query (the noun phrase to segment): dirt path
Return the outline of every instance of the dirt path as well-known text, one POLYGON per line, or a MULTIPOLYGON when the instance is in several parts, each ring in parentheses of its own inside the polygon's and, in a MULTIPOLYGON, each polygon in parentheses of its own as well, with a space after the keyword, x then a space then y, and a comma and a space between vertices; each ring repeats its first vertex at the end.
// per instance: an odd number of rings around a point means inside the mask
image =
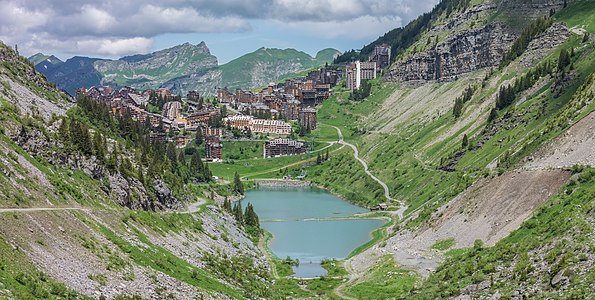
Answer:
POLYGON ((21 212, 28 212, 49 211, 58 211, 77 210, 90 210, 86 208, 74 207, 61 207, 63 208, 57 207, 36 207, 34 208, 0 208, 0 213, 21 212))
POLYGON ((345 290, 349 287, 353 285, 355 282, 361 278, 362 274, 356 271, 353 267, 351 263, 351 260, 345 260, 343 265, 345 269, 349 275, 349 280, 336 287, 333 291, 336 295, 344 299, 352 300, 356 300, 356 298, 351 297, 345 294, 345 290))
MULTIPOLYGON (((91 211, 91 208, 77 207, 31 207, 29 208, 0 208, 0 213, 11 213, 15 212, 20 213, 39 212, 46 211, 91 211)), ((164 211, 161 213, 177 213, 188 214, 195 213, 200 211, 200 206, 207 202, 205 199, 199 198, 197 202, 192 203, 187 206, 186 210, 180 211, 164 211)))
POLYGON ((356 146, 345 141, 342 133, 340 129, 335 126, 331 126, 335 128, 339 137, 338 143, 345 145, 353 149, 354 153, 354 158, 360 162, 364 168, 365 173, 382 186, 384 190, 384 195, 386 199, 390 202, 397 202, 400 207, 395 213, 401 220, 403 217, 403 215, 407 207, 404 202, 395 199, 390 196, 390 191, 387 185, 382 181, 370 172, 367 164, 364 160, 359 157, 359 151, 356 146))

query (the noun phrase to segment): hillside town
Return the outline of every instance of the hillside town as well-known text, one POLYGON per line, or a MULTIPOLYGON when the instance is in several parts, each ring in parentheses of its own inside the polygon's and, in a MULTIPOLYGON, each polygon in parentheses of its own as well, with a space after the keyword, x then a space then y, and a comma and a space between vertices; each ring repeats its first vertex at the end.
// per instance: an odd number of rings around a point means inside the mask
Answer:
POLYGON ((345 88, 351 91, 358 90, 364 81, 376 78, 381 69, 389 65, 391 49, 385 44, 376 46, 368 61, 356 61, 346 65, 345 68, 325 66, 307 73, 307 75, 288 79, 280 83, 271 83, 258 91, 252 91, 237 89, 232 92, 227 87, 217 88, 216 97, 206 98, 196 91, 190 91, 185 96, 175 95, 169 90, 164 88, 140 91, 130 87, 116 89, 107 86, 99 87, 81 88, 77 90, 77 97, 87 96, 108 106, 113 114, 121 115, 129 114, 132 119, 145 124, 151 129, 151 141, 172 142, 179 148, 184 148, 193 140, 200 141, 204 148, 204 159, 208 161, 222 161, 224 152, 222 140, 231 140, 241 138, 251 139, 255 133, 274 139, 264 143, 264 158, 305 153, 308 144, 295 140, 294 130, 298 135, 304 135, 316 129, 317 119, 316 107, 331 96, 333 88, 345 77, 345 88))

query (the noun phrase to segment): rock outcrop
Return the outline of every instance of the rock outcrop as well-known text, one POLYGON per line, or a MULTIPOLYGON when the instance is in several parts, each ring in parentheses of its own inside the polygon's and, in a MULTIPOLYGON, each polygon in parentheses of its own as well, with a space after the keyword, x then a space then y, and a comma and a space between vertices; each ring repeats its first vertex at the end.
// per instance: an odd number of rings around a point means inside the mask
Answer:
MULTIPOLYGON (((498 66, 520 33, 522 26, 519 24, 526 24, 532 20, 558 10, 564 5, 565 0, 546 0, 524 1, 507 0, 500 3, 485 3, 477 5, 457 14, 453 14, 444 21, 435 25, 423 36, 422 41, 428 36, 428 44, 434 39, 446 35, 451 37, 440 43, 434 45, 429 49, 408 56, 398 61, 390 68, 385 77, 388 81, 411 82, 423 82, 432 80, 445 81, 456 80, 459 75, 480 69, 498 66), (500 14, 506 15, 508 19, 498 17, 500 14), (491 19, 496 21, 485 22, 491 19)), ((569 36, 568 28, 561 24, 556 24, 544 33, 538 36, 532 41, 527 50, 534 54, 525 59, 524 64, 529 65, 541 58, 544 52, 540 49, 550 49, 564 42, 569 36)))
POLYGON ((440 80, 455 80, 461 74, 470 72, 481 68, 497 66, 514 41, 518 36, 501 23, 494 23, 480 29, 463 32, 445 41, 429 51, 416 54, 392 66, 387 76, 390 81, 417 81, 440 80))

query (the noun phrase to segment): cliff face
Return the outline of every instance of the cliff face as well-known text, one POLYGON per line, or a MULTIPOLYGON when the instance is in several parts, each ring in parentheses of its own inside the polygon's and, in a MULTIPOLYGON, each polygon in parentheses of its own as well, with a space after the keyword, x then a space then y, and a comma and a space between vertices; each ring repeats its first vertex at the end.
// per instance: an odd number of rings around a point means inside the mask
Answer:
POLYGON ((453 14, 435 25, 427 32, 421 36, 414 49, 420 49, 422 51, 409 53, 396 62, 389 70, 385 76, 387 80, 404 82, 411 81, 416 81, 420 82, 432 80, 447 81, 457 79, 459 75, 480 69, 498 66, 511 46, 520 34, 520 29, 537 17, 547 15, 552 10, 556 11, 564 6, 564 1, 552 0, 525 1, 511 0, 498 3, 484 3, 453 14))
POLYGON ((466 31, 445 41, 434 49, 414 55, 394 65, 388 73, 388 79, 395 81, 407 81, 450 80, 456 79, 458 75, 487 67, 497 66, 510 46, 515 40, 517 35, 511 32, 502 23, 494 23, 478 30, 466 31))
POLYGON ((173 88, 173 92, 186 92, 191 89, 203 91, 210 87, 203 84, 212 80, 213 74, 209 70, 218 67, 217 58, 211 54, 209 49, 203 41, 197 45, 187 43, 145 55, 136 55, 122 58, 118 60, 111 60, 99 61, 94 64, 95 69, 105 76, 102 80, 102 85, 131 86, 140 89, 155 89, 163 86, 166 82, 171 83, 166 87, 173 88), (193 84, 175 84, 179 81, 187 82, 186 78, 192 78, 193 84))

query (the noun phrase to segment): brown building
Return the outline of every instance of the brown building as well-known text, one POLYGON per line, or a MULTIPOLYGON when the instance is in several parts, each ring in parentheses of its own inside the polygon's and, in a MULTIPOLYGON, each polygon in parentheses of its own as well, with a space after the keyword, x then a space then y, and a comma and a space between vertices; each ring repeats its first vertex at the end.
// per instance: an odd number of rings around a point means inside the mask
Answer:
POLYGON ((278 138, 265 142, 264 149, 264 158, 268 158, 280 156, 293 155, 303 154, 307 151, 307 147, 304 143, 299 141, 282 138, 278 138))
POLYGON ((391 53, 391 48, 389 45, 385 44, 380 44, 382 45, 377 45, 372 52, 369 57, 369 60, 376 63, 376 67, 378 71, 379 70, 390 65, 391 53))
POLYGON ((205 136, 205 144, 206 160, 211 161, 218 161, 222 160, 222 145, 220 141, 219 136, 205 136))
POLYGON ((309 130, 313 130, 316 129, 316 110, 311 107, 307 107, 302 109, 300 113, 299 122, 302 127, 304 127, 309 130))
POLYGON ((186 145, 190 142, 191 138, 188 136, 176 136, 175 139, 176 147, 178 148, 182 148, 186 147, 186 145))
POLYGON ((283 113, 285 118, 288 120, 297 120, 299 116, 300 102, 299 100, 289 100, 284 103, 284 109, 283 113))
POLYGON ((347 65, 346 70, 346 87, 351 90, 359 89, 362 81, 376 78, 376 74, 377 70, 375 62, 365 62, 355 61, 357 62, 347 65))
POLYGON ((204 110, 192 114, 187 117, 187 122, 192 126, 196 125, 200 123, 205 124, 207 124, 210 119, 218 115, 219 114, 219 110, 204 110))
POLYGON ((225 88, 218 88, 217 91, 217 97, 220 103, 230 103, 235 102, 235 95, 229 92, 229 91, 226 86, 225 88))
POLYGON ((202 127, 200 128, 204 137, 213 136, 221 137, 222 135, 222 129, 220 128, 206 127, 202 127))
POLYGON ((171 101, 165 103, 162 110, 162 113, 164 117, 170 119, 168 120, 173 120, 177 119, 180 115, 182 106, 180 102, 176 101, 171 101))

